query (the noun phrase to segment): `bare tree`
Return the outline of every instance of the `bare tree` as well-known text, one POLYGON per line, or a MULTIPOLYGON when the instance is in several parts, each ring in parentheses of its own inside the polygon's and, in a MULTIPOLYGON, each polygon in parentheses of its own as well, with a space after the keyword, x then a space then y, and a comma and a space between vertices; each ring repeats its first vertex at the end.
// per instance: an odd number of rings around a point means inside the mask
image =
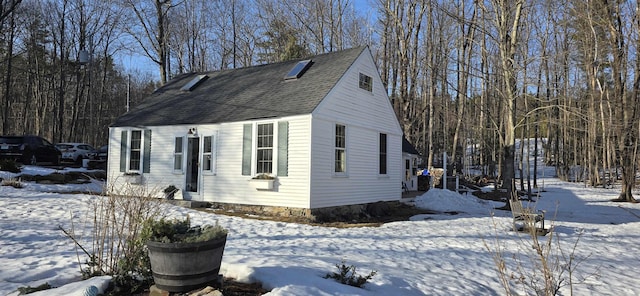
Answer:
POLYGON ((170 32, 168 18, 169 11, 178 4, 173 5, 171 0, 122 0, 126 8, 130 9, 134 13, 137 24, 127 28, 127 31, 140 47, 147 57, 149 57, 153 62, 159 66, 161 84, 165 84, 169 78, 170 71, 169 32, 170 32))
POLYGON ((0 3, 0 28, 2 32, 9 30, 4 46, 6 50, 4 59, 6 67, 5 66, 4 92, 3 96, 4 108, 2 126, 2 130, 3 134, 8 134, 11 128, 10 124, 12 122, 9 115, 9 111, 11 106, 12 78, 14 47, 14 43, 16 36, 16 21, 15 10, 22 0, 11 0, 7 1, 5 0, 0 3), (8 24, 5 25, 5 21, 8 17, 8 24))
POLYGON ((502 150, 502 172, 503 188, 512 193, 512 198, 518 198, 515 194, 515 170, 514 166, 515 160, 515 122, 516 118, 515 107, 517 96, 518 98, 516 75, 516 53, 519 43, 520 21, 524 5, 524 0, 509 1, 510 0, 494 0, 490 2, 490 6, 482 6, 484 10, 490 13, 492 23, 496 34, 493 38, 499 50, 499 56, 500 82, 499 86, 500 94, 500 103, 502 104, 501 115, 502 133, 500 139, 502 150))
MULTIPOLYGON (((462 125, 465 114, 465 110, 467 105, 467 95, 469 91, 467 87, 470 74, 471 61, 476 28, 476 10, 475 5, 472 9, 471 16, 467 21, 464 1, 461 1, 458 10, 457 17, 459 25, 460 36, 458 42, 456 66, 457 66, 457 77, 456 100, 457 104, 456 117, 456 124, 454 130, 454 135, 452 141, 451 157, 459 166, 463 163, 457 161, 458 142, 461 134, 463 134, 462 125)), ((462 147, 462 152, 464 157, 464 151, 466 151, 466 147, 462 147)))
MULTIPOLYGON (((629 37, 631 33, 625 32, 627 22, 624 18, 622 2, 611 2, 602 0, 606 19, 606 33, 608 44, 611 48, 609 61, 611 65, 611 78, 613 82, 613 91, 610 99, 617 105, 614 109, 614 117, 620 121, 619 126, 616 130, 616 135, 618 139, 618 148, 620 152, 620 164, 622 168, 622 190, 617 200, 621 201, 636 202, 632 194, 632 190, 635 185, 637 166, 638 138, 640 119, 640 80, 638 76, 640 72, 640 58, 635 54, 631 55, 629 51, 629 37), (633 82, 633 89, 630 93, 627 87, 628 60, 632 55, 635 62, 635 78, 633 82)), ((636 31, 640 23, 637 19, 640 15, 637 7, 634 25, 636 31)), ((640 44, 637 40, 635 44, 640 44)), ((638 0, 636 4, 640 4, 638 0)))

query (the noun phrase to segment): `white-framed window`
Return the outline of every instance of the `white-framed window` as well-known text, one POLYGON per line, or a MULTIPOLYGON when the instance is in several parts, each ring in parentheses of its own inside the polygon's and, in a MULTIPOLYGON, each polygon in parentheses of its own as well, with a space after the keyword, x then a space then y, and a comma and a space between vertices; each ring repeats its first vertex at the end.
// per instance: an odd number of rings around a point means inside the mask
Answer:
POLYGON ((215 136, 203 136, 203 151, 202 155, 203 159, 202 169, 204 173, 213 174, 215 169, 215 157, 214 153, 215 149, 215 136))
POLYGON ((379 133, 379 174, 382 175, 386 175, 387 173, 387 135, 383 133, 379 133))
POLYGON ((276 122, 261 122, 247 123, 243 125, 242 171, 242 175, 249 176, 255 176, 261 174, 268 174, 273 176, 282 177, 288 176, 288 147, 289 125, 289 121, 280 121, 276 122))
POLYGON ((346 126, 341 124, 335 124, 335 142, 334 173, 339 174, 345 174, 347 169, 347 165, 346 158, 347 154, 346 145, 346 126))
POLYGON ((180 136, 175 136, 174 141, 173 170, 176 172, 182 172, 183 168, 184 150, 184 137, 180 136))
POLYGON ((372 77, 362 73, 359 73, 359 88, 360 88, 367 91, 372 92, 372 77))
POLYGON ((131 138, 129 144, 129 160, 128 171, 133 172, 137 172, 141 171, 142 153, 142 130, 131 130, 131 138))
POLYGON ((256 141, 257 139, 256 154, 256 174, 273 174, 274 146, 274 130, 273 123, 265 123, 263 124, 258 124, 257 126, 256 141))
POLYGON ((150 129, 122 129, 120 137, 120 166, 119 171, 125 173, 150 173, 151 136, 152 132, 150 129))

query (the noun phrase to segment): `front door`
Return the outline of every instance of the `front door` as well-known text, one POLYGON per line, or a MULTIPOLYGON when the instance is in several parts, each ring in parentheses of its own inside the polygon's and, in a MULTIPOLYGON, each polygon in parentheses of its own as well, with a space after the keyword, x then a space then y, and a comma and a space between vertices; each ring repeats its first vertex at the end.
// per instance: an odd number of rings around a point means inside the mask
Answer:
POLYGON ((198 137, 193 137, 188 138, 187 157, 186 178, 185 182, 186 184, 186 191, 188 198, 192 200, 196 199, 199 194, 199 170, 200 172, 199 155, 200 155, 199 150, 200 142, 198 137))

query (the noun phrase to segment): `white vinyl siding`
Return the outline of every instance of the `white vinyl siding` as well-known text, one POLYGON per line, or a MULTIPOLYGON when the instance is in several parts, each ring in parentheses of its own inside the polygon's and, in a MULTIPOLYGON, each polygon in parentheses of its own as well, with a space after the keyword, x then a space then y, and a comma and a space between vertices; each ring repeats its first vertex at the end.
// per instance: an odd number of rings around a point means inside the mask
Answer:
MULTIPOLYGON (((249 125, 253 131, 257 130, 257 125, 270 122, 258 122, 230 123, 220 125, 217 148, 217 172, 215 176, 204 176, 203 181, 205 185, 204 200, 208 201, 228 203, 305 208, 309 208, 309 168, 310 146, 309 142, 310 122, 310 115, 284 118, 274 122, 274 139, 287 139, 287 157, 286 174, 281 176, 279 172, 284 168, 280 163, 284 157, 279 143, 273 143, 276 148, 274 152, 274 165, 272 173, 276 178, 273 190, 254 190, 249 183, 255 172, 248 175, 243 175, 243 154, 245 125, 249 125), (283 122, 287 122, 287 129, 275 128, 283 122), (285 130, 287 131, 287 138, 280 133, 285 130)), ((255 161, 255 148, 257 144, 254 135, 250 145, 254 151, 253 163, 249 168, 253 171, 257 165, 255 161)))
MULTIPOLYGON (((270 206, 281 206, 297 208, 309 208, 310 147, 311 115, 304 115, 283 118, 273 121, 253 121, 192 126, 168 126, 148 127, 153 133, 151 161, 151 172, 144 174, 143 183, 149 188, 164 188, 172 184, 181 189, 185 199, 190 193, 185 191, 185 175, 173 173, 175 138, 183 135, 185 143, 190 128, 196 128, 200 137, 200 147, 201 155, 199 160, 201 167, 199 195, 191 197, 192 199, 213 202, 270 206), (244 124, 249 124, 253 134, 258 124, 273 123, 274 133, 274 156, 273 173, 276 177, 273 190, 256 190, 250 186, 251 175, 242 175, 243 143, 244 124), (205 171, 208 154, 206 144, 208 136, 212 136, 211 140, 212 144, 212 172, 205 171), (281 139, 286 141, 286 145, 279 144, 281 139)), ((108 163, 109 187, 113 190, 122 190, 127 186, 119 186, 123 180, 124 172, 119 172, 120 134, 128 128, 110 128, 110 144, 108 163)), ((254 138, 251 143, 253 154, 258 141, 254 138)), ((186 159, 186 142, 183 154, 186 159)), ((163 193, 160 189, 158 197, 163 193)), ((249 168, 254 169, 255 163, 249 168)))
POLYGON ((359 87, 360 73, 378 73, 370 55, 361 55, 351 68, 344 74, 341 80, 313 112, 312 133, 311 196, 311 208, 318 208, 383 201, 397 200, 401 198, 403 169, 402 162, 402 131, 382 84, 377 75, 372 75, 372 92, 368 93, 359 87), (349 178, 339 178, 334 172, 335 145, 333 137, 336 122, 347 126, 346 141, 347 145, 346 164, 349 178), (387 146, 386 158, 387 168, 386 174, 380 174, 380 134, 386 134, 387 146))

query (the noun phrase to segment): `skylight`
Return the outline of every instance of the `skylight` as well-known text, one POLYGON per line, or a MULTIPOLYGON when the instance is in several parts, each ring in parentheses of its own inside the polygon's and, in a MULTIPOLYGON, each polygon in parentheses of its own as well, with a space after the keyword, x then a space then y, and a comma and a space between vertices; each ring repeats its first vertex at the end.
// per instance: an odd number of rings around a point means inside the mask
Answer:
POLYGON ((205 81, 208 77, 207 75, 198 75, 195 77, 181 88, 182 91, 191 91, 197 87, 201 82, 205 81))
POLYGON ((312 64, 312 60, 304 60, 297 63, 285 77, 285 80, 289 80, 296 79, 300 78, 310 67, 313 63, 312 64))

